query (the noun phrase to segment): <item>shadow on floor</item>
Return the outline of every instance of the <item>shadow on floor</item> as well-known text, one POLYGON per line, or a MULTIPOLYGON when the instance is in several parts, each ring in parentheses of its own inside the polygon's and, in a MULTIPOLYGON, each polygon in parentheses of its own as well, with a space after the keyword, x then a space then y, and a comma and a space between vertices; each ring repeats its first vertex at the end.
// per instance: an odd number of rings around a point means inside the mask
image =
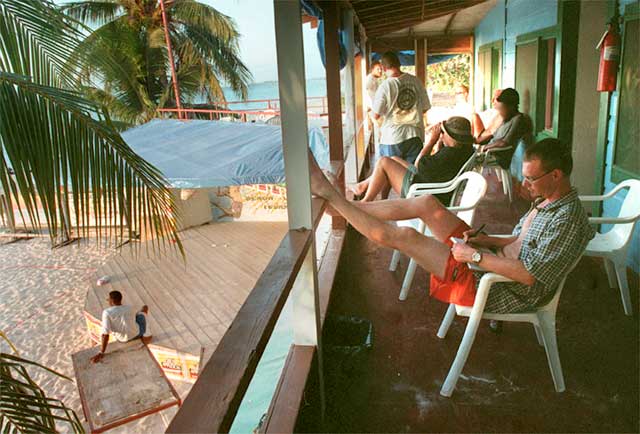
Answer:
MULTIPOLYGON (((463 374, 451 399, 440 397, 439 390, 457 351, 467 320, 457 317, 445 341, 435 336, 447 306, 427 296, 427 273, 418 269, 408 300, 398 301, 399 290, 408 261, 405 257, 396 273, 387 271, 392 251, 376 246, 350 229, 332 295, 329 315, 352 315, 369 319, 374 325, 374 346, 355 364, 346 364, 335 358, 325 357, 326 401, 327 409, 324 424, 317 418, 318 394, 311 390, 308 395, 308 405, 301 411, 297 431, 318 432, 639 432, 639 367, 638 277, 630 272, 630 283, 635 312, 633 317, 625 317, 617 290, 609 289, 602 261, 584 258, 567 281, 559 306, 557 322, 559 346, 567 390, 559 394, 555 392, 543 348, 538 346, 533 328, 527 324, 506 324, 502 334, 494 335, 482 324, 463 374)), ((520 202, 508 206, 502 193, 497 191, 494 178, 487 198, 478 211, 476 222, 488 222, 489 232, 509 232, 528 205, 520 202)))

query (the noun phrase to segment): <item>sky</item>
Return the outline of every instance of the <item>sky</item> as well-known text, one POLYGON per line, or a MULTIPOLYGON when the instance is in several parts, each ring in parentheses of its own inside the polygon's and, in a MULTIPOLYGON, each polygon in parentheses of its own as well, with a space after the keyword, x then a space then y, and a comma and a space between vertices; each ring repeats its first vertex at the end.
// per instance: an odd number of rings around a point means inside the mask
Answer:
MULTIPOLYGON (((277 72, 275 38, 273 0, 199 0, 203 3, 211 5, 219 11, 233 18, 241 35, 240 42, 240 55, 242 60, 252 73, 254 82, 277 81, 277 72)), ((316 29, 311 29, 309 24, 304 24, 303 28, 306 78, 313 78, 324 77, 324 68, 321 62, 316 40, 316 29)))

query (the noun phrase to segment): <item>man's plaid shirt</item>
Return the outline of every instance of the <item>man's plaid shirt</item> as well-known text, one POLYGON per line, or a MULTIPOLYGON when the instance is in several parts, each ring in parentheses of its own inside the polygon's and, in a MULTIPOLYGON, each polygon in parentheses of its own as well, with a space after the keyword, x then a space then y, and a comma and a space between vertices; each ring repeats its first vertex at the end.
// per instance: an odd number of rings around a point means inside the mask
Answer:
MULTIPOLYGON (((587 216, 578 198, 577 190, 572 189, 567 195, 538 209, 537 215, 533 219, 523 240, 519 255, 519 259, 527 270, 536 280, 535 285, 529 286, 515 282, 503 282, 495 284, 491 288, 485 309, 486 312, 501 313, 509 313, 530 311, 545 304, 553 297, 560 281, 572 265, 584 251, 588 243, 595 235, 595 230, 589 225, 587 216)), ((519 236, 524 222, 529 214, 542 201, 537 201, 514 228, 512 235, 519 236)))

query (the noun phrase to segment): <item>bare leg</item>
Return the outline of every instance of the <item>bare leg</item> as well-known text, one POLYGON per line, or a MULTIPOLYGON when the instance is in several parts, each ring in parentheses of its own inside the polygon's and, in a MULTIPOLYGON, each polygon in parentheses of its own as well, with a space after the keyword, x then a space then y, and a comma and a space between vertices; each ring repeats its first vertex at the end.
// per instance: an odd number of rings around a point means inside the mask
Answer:
POLYGON ((379 218, 364 211, 359 207, 348 201, 332 186, 314 162, 310 163, 311 179, 311 186, 313 193, 326 199, 334 209, 342 215, 357 230, 372 241, 387 247, 394 248, 411 257, 422 267, 429 272, 439 277, 443 277, 450 251, 448 246, 432 238, 427 237, 410 228, 402 228, 386 223, 379 218))
POLYGON ((396 156, 393 156, 390 158, 407 169, 411 163, 401 158, 396 156))
POLYGON ((434 237, 443 243, 450 235, 463 221, 443 206, 434 196, 427 195, 405 199, 398 199, 370 202, 367 203, 359 202, 353 204, 368 214, 385 221, 394 221, 420 218, 429 228, 434 237))
POLYGON ((480 116, 476 113, 474 113, 472 117, 472 129, 474 137, 478 137, 485 129, 485 127, 480 116))
POLYGON ((365 202, 374 200, 380 192, 384 192, 386 188, 390 187, 399 193, 402 187, 402 182, 407 169, 394 160, 388 157, 382 157, 377 163, 368 186, 367 191, 363 199, 365 202))

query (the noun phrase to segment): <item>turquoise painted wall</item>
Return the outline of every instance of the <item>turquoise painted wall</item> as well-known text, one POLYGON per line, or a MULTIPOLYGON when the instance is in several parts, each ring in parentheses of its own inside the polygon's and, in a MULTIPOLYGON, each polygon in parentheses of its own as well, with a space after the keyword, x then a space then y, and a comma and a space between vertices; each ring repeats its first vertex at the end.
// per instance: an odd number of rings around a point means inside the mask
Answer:
MULTIPOLYGON (((612 93, 610 111, 610 119, 608 129, 608 142, 606 155, 604 191, 608 192, 617 185, 611 181, 611 171, 615 141, 615 136, 617 121, 617 110, 619 93, 617 91, 612 93)), ((640 273, 640 225, 637 225, 633 236, 632 244, 628 258, 628 266, 632 268, 636 273, 640 273)), ((621 192, 613 198, 604 203, 603 212, 603 216, 617 216, 625 196, 625 192, 621 192)), ((633 3, 636 0, 622 0, 620 3, 620 15, 624 14, 625 5, 633 3)), ((610 227, 602 227, 606 231, 610 227)))
MULTIPOLYGON (((475 28, 475 45, 476 51, 481 45, 498 40, 503 40, 502 87, 513 87, 515 83, 515 43, 517 36, 556 25, 558 18, 558 0, 499 0, 496 5, 475 28)), ((613 92, 612 98, 608 139, 609 143, 607 149, 604 190, 608 191, 617 185, 611 182, 611 167, 613 156, 613 145, 615 141, 615 132, 618 92, 613 92)), ((628 260, 628 264, 636 273, 640 272, 640 227, 636 227, 628 260)), ((604 204, 604 216, 616 216, 619 210, 625 194, 621 193, 604 204)), ((512 167, 520 167, 522 152, 517 152, 512 167)), ((638 0, 620 0, 620 14, 624 12, 624 6, 638 0)), ((602 230, 609 230, 604 226, 602 230)))
MULTIPOLYGON (((503 48, 501 83, 501 88, 515 87, 515 62, 516 38, 520 35, 553 26, 557 24, 558 0, 499 0, 476 27, 474 32, 476 52, 484 44, 502 40, 503 48)), ((521 179, 521 167, 523 152, 521 145, 515 152, 512 162, 512 174, 521 179)), ((476 55, 475 63, 476 69, 478 60, 476 55)))

